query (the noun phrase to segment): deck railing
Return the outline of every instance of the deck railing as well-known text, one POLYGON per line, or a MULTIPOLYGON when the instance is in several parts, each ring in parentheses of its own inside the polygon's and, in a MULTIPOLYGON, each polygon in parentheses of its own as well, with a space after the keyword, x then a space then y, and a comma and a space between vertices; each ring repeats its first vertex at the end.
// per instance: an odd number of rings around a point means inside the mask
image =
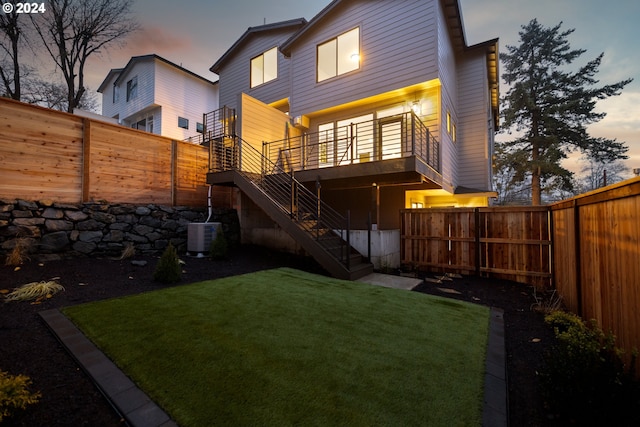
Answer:
POLYGON ((263 155, 279 167, 287 171, 295 171, 347 165, 413 156, 417 156, 438 173, 440 169, 439 142, 419 118, 412 112, 374 120, 355 123, 339 127, 330 127, 319 131, 277 141, 263 143, 263 155))

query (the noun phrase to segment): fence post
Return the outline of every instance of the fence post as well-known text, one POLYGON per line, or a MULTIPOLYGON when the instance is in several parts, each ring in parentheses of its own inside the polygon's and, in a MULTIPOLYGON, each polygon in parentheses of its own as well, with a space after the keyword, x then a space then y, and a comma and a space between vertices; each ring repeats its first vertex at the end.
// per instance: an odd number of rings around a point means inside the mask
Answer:
POLYGON ((576 287, 577 309, 579 317, 583 315, 582 283, 581 276, 581 263, 580 254, 581 256, 580 237, 581 230, 580 221, 580 213, 578 203, 576 199, 573 200, 574 224, 574 236, 575 242, 574 246, 575 250, 576 281, 575 279, 576 287))
POLYGON ((82 160, 82 174, 81 179, 82 181, 81 198, 82 203, 88 202, 90 197, 91 177, 91 170, 90 166, 91 160, 91 120, 87 118, 83 118, 83 129, 82 152, 83 159, 82 160))
POLYGON ((177 202, 178 172, 178 157, 177 153, 178 149, 178 143, 176 140, 172 140, 171 143, 171 202, 171 206, 176 206, 177 202))

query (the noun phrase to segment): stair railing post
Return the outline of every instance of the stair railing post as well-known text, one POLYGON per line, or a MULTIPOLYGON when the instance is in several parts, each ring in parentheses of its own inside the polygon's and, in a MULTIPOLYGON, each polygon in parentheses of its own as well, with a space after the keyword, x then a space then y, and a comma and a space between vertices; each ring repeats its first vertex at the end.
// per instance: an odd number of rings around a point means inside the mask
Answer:
POLYGON ((368 213, 368 219, 367 230, 368 228, 367 235, 367 262, 371 264, 371 241, 372 221, 372 215, 370 210, 368 213))
POLYGON ((321 185, 319 177, 318 177, 316 181, 316 240, 319 240, 320 231, 321 213, 321 185))
POLYGON ((347 210, 346 223, 346 266, 349 271, 350 268, 350 252, 351 248, 350 241, 350 210, 347 210))
POLYGON ((354 162, 354 142, 355 138, 354 127, 354 123, 350 123, 350 136, 351 134, 350 140, 350 144, 349 148, 350 152, 350 163, 353 164, 354 162))

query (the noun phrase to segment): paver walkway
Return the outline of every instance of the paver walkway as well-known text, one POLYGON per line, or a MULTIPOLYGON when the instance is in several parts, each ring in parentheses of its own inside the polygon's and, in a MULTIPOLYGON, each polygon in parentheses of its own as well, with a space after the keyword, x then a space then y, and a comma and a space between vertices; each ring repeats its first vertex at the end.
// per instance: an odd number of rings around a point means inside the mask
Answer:
MULTIPOLYGON (((57 309, 42 311, 40 315, 54 334, 89 376, 114 407, 127 421, 133 427, 177 427, 176 423, 141 390, 87 338, 82 334, 78 328, 57 309)), ((482 425, 486 427, 506 427, 508 423, 503 310, 492 308, 490 314, 490 323, 485 376, 484 405, 482 425)), ((374 273, 358 280, 365 283, 399 289, 410 290, 422 282, 420 279, 374 273)))

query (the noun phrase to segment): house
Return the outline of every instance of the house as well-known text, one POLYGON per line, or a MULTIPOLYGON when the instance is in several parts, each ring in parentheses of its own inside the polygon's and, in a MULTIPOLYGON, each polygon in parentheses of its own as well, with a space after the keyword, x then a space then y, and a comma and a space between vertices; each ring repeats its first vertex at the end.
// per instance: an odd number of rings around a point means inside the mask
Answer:
POLYGON ((203 114, 218 109, 218 83, 210 81, 155 54, 132 57, 124 68, 111 69, 97 91, 102 94, 102 116, 117 119, 120 124, 178 140, 183 140, 195 137, 194 141, 198 141, 203 125, 203 114))
MULTIPOLYGON (((327 209, 348 215, 348 233, 338 232, 344 239, 362 241, 352 230, 372 228, 377 237, 378 265, 394 266, 399 259, 400 209, 442 206, 486 206, 495 194, 492 189, 491 166, 495 131, 498 125, 498 39, 468 46, 458 0, 335 0, 309 21, 300 19, 250 28, 210 69, 219 75, 221 104, 227 108, 224 113, 213 113, 205 129, 227 129, 220 135, 210 134, 213 147, 208 182, 213 185, 234 185, 240 189, 240 213, 244 240, 275 245, 282 236, 274 231, 273 220, 299 245, 301 241, 295 227, 278 218, 278 210, 285 210, 300 229, 327 209), (283 175, 291 175, 291 194, 261 198, 260 192, 281 192, 285 182, 277 185, 270 182, 283 175), (328 208, 303 207, 298 198, 309 192, 328 208), (261 191, 255 192, 245 181, 252 181, 261 191), (272 202, 280 206, 270 213, 272 202)), ((373 243, 358 244, 361 255, 373 243)))

